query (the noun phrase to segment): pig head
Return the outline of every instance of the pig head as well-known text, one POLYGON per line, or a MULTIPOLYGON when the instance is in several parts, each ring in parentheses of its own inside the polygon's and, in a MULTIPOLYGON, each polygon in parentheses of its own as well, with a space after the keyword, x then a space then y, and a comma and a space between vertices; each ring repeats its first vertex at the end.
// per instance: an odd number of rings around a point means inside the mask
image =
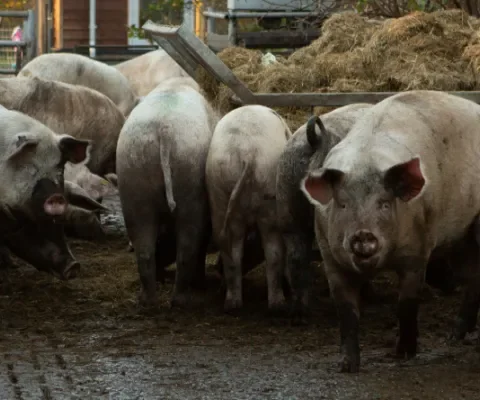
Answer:
POLYGON ((6 214, 20 213, 35 221, 46 217, 55 218, 61 216, 65 213, 67 203, 63 193, 63 179, 64 166, 67 161, 77 163, 85 161, 89 156, 90 142, 76 139, 68 135, 57 135, 44 125, 30 117, 18 112, 4 109, 0 109, 0 211, 6 214))
POLYGON ((324 207, 328 206, 330 211, 328 215, 328 240, 334 256, 340 264, 351 264, 358 272, 365 273, 374 272, 376 268, 385 264, 391 252, 395 250, 399 224, 398 220, 399 216, 397 198, 406 203, 415 198, 421 193, 426 181, 422 172, 420 160, 417 156, 410 160, 394 165, 384 171, 368 170, 365 175, 357 176, 328 165, 312 172, 304 179, 302 189, 312 203, 324 207), (369 181, 369 186, 365 185, 365 181, 369 181), (336 200, 330 203, 332 199, 336 200))
POLYGON ((62 280, 74 279, 77 274, 80 265, 71 252, 64 234, 64 228, 76 223, 82 225, 87 224, 88 220, 82 221, 82 216, 93 215, 92 210, 106 209, 104 207, 86 194, 81 188, 69 182, 65 182, 64 196, 69 203, 63 216, 54 220, 47 218, 38 219, 33 221, 20 212, 14 211, 9 216, 3 215, 2 221, 10 219, 9 226, 17 228, 0 239, 0 245, 4 246, 19 258, 27 262, 38 270, 49 273, 62 280))

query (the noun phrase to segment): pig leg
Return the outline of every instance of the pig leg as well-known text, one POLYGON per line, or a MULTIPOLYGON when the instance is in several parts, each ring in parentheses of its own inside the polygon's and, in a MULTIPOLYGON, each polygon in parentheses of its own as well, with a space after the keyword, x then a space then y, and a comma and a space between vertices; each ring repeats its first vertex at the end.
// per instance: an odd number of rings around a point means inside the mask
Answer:
POLYGON ((400 358, 404 358, 408 359, 413 357, 417 354, 418 320, 419 298, 424 283, 426 268, 426 261, 413 259, 405 262, 397 271, 399 278, 400 287, 398 305, 399 335, 396 347, 396 356, 400 358), (404 268, 408 265, 408 269, 404 268))
POLYGON ((195 278, 193 284, 194 289, 198 289, 201 290, 205 289, 206 267, 206 258, 209 251, 210 244, 212 236, 212 228, 209 209, 208 208, 205 210, 204 217, 205 221, 204 222, 206 229, 205 233, 202 235, 200 251, 198 253, 196 272, 195 278))
MULTIPOLYGON (((200 253, 207 249, 204 245, 206 232, 208 228, 204 212, 204 205, 199 196, 195 196, 194 200, 190 199, 184 203, 177 200, 176 218, 177 244, 176 265, 175 286, 171 301, 171 307, 184 307, 190 300, 190 292, 195 286, 195 281, 199 276, 198 268, 203 267, 203 272, 205 269, 205 262, 199 267, 200 253)), ((203 260, 205 259, 206 253, 203 253, 203 260)))
POLYGON ((224 271, 224 275, 226 288, 226 296, 224 306, 224 311, 229 311, 242 308, 243 303, 242 298, 242 265, 244 245, 244 239, 246 232, 246 228, 244 224, 236 220, 236 223, 232 223, 226 233, 228 237, 222 245, 220 254, 221 254, 224 271))
POLYGON ((160 283, 165 284, 166 274, 165 268, 175 262, 176 256, 176 242, 175 231, 167 229, 167 232, 162 234, 157 240, 156 253, 156 275, 157 279, 160 283))
POLYGON ((292 318, 294 323, 299 323, 308 312, 308 307, 309 285, 313 277, 313 272, 310 264, 312 249, 311 243, 313 239, 313 235, 308 233, 296 231, 292 231, 284 234, 286 258, 287 273, 290 281, 290 285, 292 293, 292 318))
POLYGON ((266 263, 266 269, 268 292, 268 303, 270 311, 281 311, 285 309, 286 303, 283 288, 284 266, 284 253, 282 237, 278 230, 274 229, 271 224, 264 221, 259 221, 259 227, 262 239, 266 263))
POLYGON ((477 219, 473 226, 474 235, 471 246, 469 246, 468 272, 468 280, 465 288, 463 292, 463 297, 458 315, 456 319, 451 337, 451 339, 462 340, 465 338, 466 334, 475 330, 477 322, 478 311, 480 306, 480 221, 477 219))
POLYGON ((0 269, 7 269, 11 267, 12 266, 12 262, 8 249, 4 246, 0 245, 0 269))
POLYGON ((140 305, 145 306, 155 305, 156 301, 156 248, 159 225, 158 222, 158 215, 155 211, 156 207, 150 207, 145 203, 140 206, 131 204, 127 205, 124 201, 123 206, 125 223, 129 237, 135 250, 135 255, 142 288, 140 294, 139 299, 140 305))
POLYGON ((331 293, 335 303, 339 320, 341 341, 341 347, 342 359, 340 363, 340 372, 346 372, 355 373, 359 372, 360 362, 359 329, 360 307, 360 292, 362 284, 364 281, 362 277, 352 272, 342 271, 339 267, 335 265, 333 260, 328 255, 325 259, 325 268, 331 293))

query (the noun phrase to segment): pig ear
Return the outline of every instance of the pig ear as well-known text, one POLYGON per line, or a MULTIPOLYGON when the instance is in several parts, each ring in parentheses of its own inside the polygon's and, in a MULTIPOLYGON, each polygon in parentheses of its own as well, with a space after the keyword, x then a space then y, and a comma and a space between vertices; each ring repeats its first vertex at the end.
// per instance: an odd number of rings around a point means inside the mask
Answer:
POLYGON ((334 192, 334 186, 341 182, 345 174, 342 171, 334 169, 326 169, 322 168, 316 171, 308 173, 301 183, 301 189, 312 204, 321 203, 319 204, 325 205, 329 203, 333 196, 334 192))
POLYGON ((31 152, 36 149, 39 143, 39 139, 35 137, 30 136, 27 134, 18 134, 14 142, 11 146, 8 153, 7 159, 12 160, 18 159, 23 155, 31 152))
POLYGON ((96 201, 87 194, 87 192, 78 185, 74 183, 69 181, 64 181, 64 192, 70 204, 86 210, 93 211, 101 210, 108 211, 109 209, 104 206, 96 201))
POLYGON ((416 157, 406 162, 395 165, 386 171, 384 177, 384 185, 387 190, 391 190, 395 196, 406 202, 418 196, 423 188, 426 182, 421 169, 420 157, 416 157))
POLYGON ((105 179, 110 182, 110 183, 116 187, 118 187, 118 179, 116 174, 114 173, 110 173, 105 175, 105 179))
POLYGON ((320 118, 321 117, 316 116, 312 116, 307 122, 306 128, 306 132, 307 138, 309 144, 312 148, 316 148, 320 145, 322 140, 322 136, 329 135, 323 123, 320 118), (317 134, 316 129, 317 125, 320 130, 320 134, 317 134))
POLYGON ((90 157, 91 141, 87 140, 82 140, 76 139, 69 135, 61 135, 59 138, 59 147, 62 153, 64 160, 72 163, 77 164, 82 162, 87 163, 90 157))

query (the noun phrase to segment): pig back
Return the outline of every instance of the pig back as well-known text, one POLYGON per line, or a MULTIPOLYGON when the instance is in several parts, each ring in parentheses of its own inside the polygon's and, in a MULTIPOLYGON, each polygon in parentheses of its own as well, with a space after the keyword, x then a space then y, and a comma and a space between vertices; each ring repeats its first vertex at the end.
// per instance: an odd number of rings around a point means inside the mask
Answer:
POLYGON ((209 158, 212 164, 217 164, 225 167, 218 167, 218 174, 229 174, 234 170, 237 176, 231 178, 238 180, 244 164, 249 165, 253 173, 253 182, 263 191, 270 193, 275 193, 276 171, 279 159, 291 134, 289 128, 280 116, 272 110, 263 106, 254 105, 241 107, 230 112, 219 121, 215 129, 210 148, 209 158))
POLYGON ((103 63, 78 54, 62 53, 48 53, 35 58, 22 68, 18 76, 21 77, 39 77, 44 79, 85 86, 104 94, 112 100, 120 109, 124 115, 128 115, 135 105, 136 98, 127 78, 114 68, 103 63))
POLYGON ((405 217, 406 225, 411 226, 411 221, 421 221, 426 234, 434 245, 439 246, 462 236, 480 211, 480 188, 476 182, 480 173, 480 124, 480 106, 470 101, 441 92, 427 91, 413 91, 399 94, 379 103, 356 123, 346 138, 332 149, 325 161, 325 167, 337 168, 343 171, 360 174, 372 166, 379 171, 383 171, 395 165, 419 156, 421 161, 421 168, 426 182, 420 195, 407 203, 398 201, 400 211, 405 217))
MULTIPOLYGON (((319 117, 329 134, 321 136, 320 144, 314 148, 308 143, 306 132, 307 123, 299 127, 288 142, 279 160, 277 171, 277 204, 279 218, 283 224, 299 224, 301 220, 304 225, 313 224, 313 210, 300 189, 300 182, 305 175, 309 167, 321 167, 326 156, 333 146, 343 139, 354 124, 372 105, 367 103, 357 103, 338 108, 319 117)), ((322 135, 316 123, 314 128, 317 135, 322 135)))
POLYGON ((176 171, 179 167, 187 177, 195 174, 204 170, 206 157, 212 134, 212 130, 209 124, 206 102, 203 96, 193 89, 163 91, 153 91, 133 110, 122 129, 117 146, 117 168, 126 169, 134 169, 138 163, 148 163, 153 167, 160 167, 160 149, 164 149, 169 155, 172 170, 176 171))

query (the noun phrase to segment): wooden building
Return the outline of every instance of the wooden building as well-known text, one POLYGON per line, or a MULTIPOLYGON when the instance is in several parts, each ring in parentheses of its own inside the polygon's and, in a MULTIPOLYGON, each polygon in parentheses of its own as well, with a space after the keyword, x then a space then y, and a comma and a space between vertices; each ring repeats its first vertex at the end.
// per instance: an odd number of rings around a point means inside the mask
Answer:
MULTIPOLYGON (((128 26, 134 25, 139 26, 140 4, 140 0, 96 0, 96 45, 127 45, 140 44, 138 40, 128 38, 128 26)), ((65 49, 72 48, 76 45, 89 45, 89 10, 90 4, 89 0, 52 0, 53 33, 52 44, 53 50, 65 49)))

